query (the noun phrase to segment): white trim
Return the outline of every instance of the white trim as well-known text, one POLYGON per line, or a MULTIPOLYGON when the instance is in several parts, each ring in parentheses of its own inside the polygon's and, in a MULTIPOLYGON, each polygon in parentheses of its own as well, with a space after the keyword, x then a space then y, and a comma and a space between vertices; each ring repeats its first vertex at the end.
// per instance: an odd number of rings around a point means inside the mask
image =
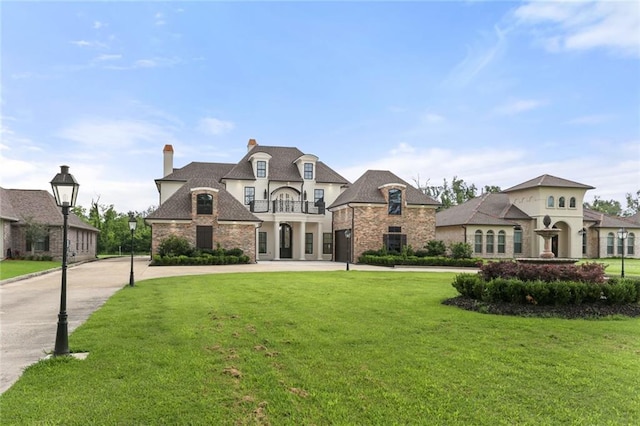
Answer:
POLYGON ((219 192, 219 190, 211 187, 197 187, 195 188, 191 188, 190 191, 192 194, 193 192, 206 191, 219 192))

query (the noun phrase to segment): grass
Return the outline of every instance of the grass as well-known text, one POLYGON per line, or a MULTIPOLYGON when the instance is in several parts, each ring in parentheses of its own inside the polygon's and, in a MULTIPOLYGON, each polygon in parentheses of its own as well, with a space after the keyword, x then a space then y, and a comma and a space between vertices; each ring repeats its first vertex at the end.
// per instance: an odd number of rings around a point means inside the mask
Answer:
MULTIPOLYGON (((590 259, 581 260, 581 263, 588 262, 592 262, 603 263, 608 265, 605 271, 608 275, 616 276, 620 276, 622 267, 622 261, 620 257, 616 257, 618 258, 594 259, 588 260, 590 259)), ((636 258, 624 258, 625 276, 634 277, 640 277, 640 259, 636 258)))
POLYGON ((19 276, 51 269, 56 268, 61 266, 60 261, 39 261, 17 260, 4 260, 0 262, 0 280, 12 278, 19 276))
POLYGON ((484 424, 489 425, 538 424, 634 424, 640 416, 640 319, 614 318, 598 321, 528 318, 486 315, 442 305, 441 301, 457 294, 450 284, 455 274, 435 273, 338 271, 319 273, 291 273, 233 274, 156 279, 123 288, 69 338, 72 352, 90 351, 86 361, 64 358, 42 361, 28 368, 20 380, 0 397, 1 424, 208 424, 231 425, 256 424, 484 424))

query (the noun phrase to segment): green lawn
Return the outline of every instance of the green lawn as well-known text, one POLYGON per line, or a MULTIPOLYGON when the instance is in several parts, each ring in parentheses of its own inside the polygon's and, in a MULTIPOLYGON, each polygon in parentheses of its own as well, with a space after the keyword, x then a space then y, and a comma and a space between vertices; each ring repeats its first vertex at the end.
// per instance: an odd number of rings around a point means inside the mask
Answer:
MULTIPOLYGON (((585 260, 580 262, 592 262, 603 263, 609 266, 604 271, 609 275, 620 276, 622 267, 622 262, 621 258, 609 258, 607 259, 601 259, 585 260)), ((625 276, 634 277, 640 277, 640 259, 634 258, 625 258, 624 261, 625 276)))
POLYGON ((39 261, 17 260, 4 260, 0 262, 0 280, 8 279, 14 277, 47 270, 59 267, 61 267, 61 261, 39 261))
POLYGON ((41 362, 27 369, 21 379, 0 397, 1 424, 168 424, 221 425, 428 424, 545 425, 549 424, 602 425, 635 424, 640 416, 640 319, 573 320, 492 316, 441 305, 442 300, 456 295, 450 283, 455 274, 437 273, 339 271, 335 272, 233 274, 156 279, 123 288, 70 337, 71 350, 91 352, 85 361, 61 358, 41 362))

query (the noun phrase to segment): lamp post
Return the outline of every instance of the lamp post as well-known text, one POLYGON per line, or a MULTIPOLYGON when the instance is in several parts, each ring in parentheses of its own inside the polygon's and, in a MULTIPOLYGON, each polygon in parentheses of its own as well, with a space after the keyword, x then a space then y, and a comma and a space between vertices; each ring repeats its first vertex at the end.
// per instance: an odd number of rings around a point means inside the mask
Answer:
POLYGON ((51 183, 56 203, 62 209, 63 219, 63 233, 62 274, 60 307, 55 344, 53 356, 69 355, 70 351, 68 341, 68 327, 66 307, 66 290, 67 284, 66 279, 68 244, 68 219, 69 209, 75 206, 79 185, 73 176, 69 172, 69 166, 63 165, 60 172, 52 179, 51 183))
POLYGON ((351 236, 351 230, 349 229, 345 231, 345 236, 347 240, 347 256, 346 267, 346 271, 349 271, 349 269, 351 246, 350 240, 351 236))
POLYGON ((621 278, 625 278, 624 263, 625 241, 626 237, 627 239, 628 234, 627 230, 623 227, 618 230, 617 235, 621 242, 621 278))
POLYGON ((134 244, 134 234, 137 225, 137 221, 133 214, 134 213, 130 213, 129 222, 128 220, 129 227, 131 234, 131 264, 130 275, 129 286, 134 287, 134 275, 133 266, 134 244))

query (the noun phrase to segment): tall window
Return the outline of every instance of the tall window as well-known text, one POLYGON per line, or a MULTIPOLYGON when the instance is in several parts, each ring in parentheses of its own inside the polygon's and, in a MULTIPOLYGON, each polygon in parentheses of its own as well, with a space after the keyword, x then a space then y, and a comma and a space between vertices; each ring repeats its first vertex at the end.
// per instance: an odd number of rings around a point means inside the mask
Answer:
POLYGON ((309 180, 313 179, 313 164, 311 163, 304 163, 304 179, 309 180))
POLYGON ((33 249, 36 251, 49 251, 49 236, 47 235, 45 236, 38 236, 33 243, 29 240, 27 240, 26 245, 26 250, 28 251, 32 251, 32 244, 34 245, 33 249))
POLYGON ((494 253, 494 232, 490 230, 490 231, 487 232, 486 239, 486 253, 494 253))
POLYGON ((265 232, 259 232, 258 235, 258 249, 260 254, 264 254, 267 253, 267 233, 265 232))
POLYGON ((564 208, 565 206, 565 197, 560 197, 558 201, 558 207, 560 208, 564 208))
POLYGON ((255 187, 245 187, 244 190, 244 195, 245 205, 249 205, 251 202, 255 200, 255 187))
POLYGON ((313 254, 313 234, 311 233, 305 233, 305 254, 313 254))
POLYGON ((549 196, 547 200, 547 207, 549 208, 553 208, 555 205, 555 201, 553 196, 549 196))
POLYGON ((213 226, 196 226, 196 248, 201 249, 213 249, 213 226))
POLYGON ((393 253, 401 253, 403 247, 406 246, 406 234, 383 234, 383 244, 386 248, 388 252, 393 253))
POLYGON ((627 254, 630 255, 634 255, 635 250, 634 249, 635 241, 635 237, 634 233, 628 233, 627 242, 627 254))
POLYGON ((318 206, 319 203, 323 203, 324 201, 324 189, 315 189, 314 192, 314 205, 317 206, 318 206))
POLYGON ((477 253, 481 254, 482 252, 483 240, 483 236, 482 231, 478 230, 475 232, 474 239, 474 252, 477 253))
POLYGON ((265 161, 259 160, 261 161, 257 161, 257 177, 260 178, 265 178, 266 176, 266 163, 267 165, 266 161, 265 161))
POLYGON ((583 228, 581 232, 582 234, 582 254, 585 255, 587 254, 587 232, 585 228, 583 228))
POLYGON ((613 233, 609 232, 607 236, 607 255, 613 255, 614 253, 614 242, 615 238, 613 233))
POLYGON ((623 253, 623 241, 621 238, 617 238, 617 253, 618 255, 622 255, 623 253))
POLYGON ((323 254, 332 254, 332 234, 330 233, 323 233, 323 254))
POLYGON ((388 195, 389 195, 388 212, 389 215, 401 215, 402 194, 401 190, 397 189, 390 189, 388 195))
POLYGON ((498 234, 498 243, 497 250, 498 248, 498 253, 503 254, 505 253, 506 235, 505 231, 499 231, 498 234))
POLYGON ((197 194, 197 214, 213 214, 213 196, 209 194, 197 194))
POLYGON ((575 197, 571 197, 569 203, 569 208, 576 208, 576 199, 575 197))
POLYGON ((518 226, 514 228, 514 254, 521 254, 522 252, 522 239, 523 241, 522 228, 518 226))

